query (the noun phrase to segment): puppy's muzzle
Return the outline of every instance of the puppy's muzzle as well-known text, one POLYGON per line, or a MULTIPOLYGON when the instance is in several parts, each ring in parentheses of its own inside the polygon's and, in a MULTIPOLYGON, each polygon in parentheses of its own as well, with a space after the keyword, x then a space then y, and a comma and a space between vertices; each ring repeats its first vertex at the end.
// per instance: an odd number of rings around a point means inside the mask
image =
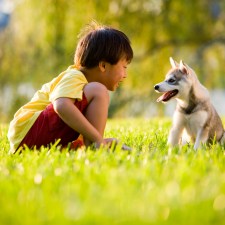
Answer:
POLYGON ((155 85, 154 88, 156 90, 160 89, 159 88, 159 85, 155 85))

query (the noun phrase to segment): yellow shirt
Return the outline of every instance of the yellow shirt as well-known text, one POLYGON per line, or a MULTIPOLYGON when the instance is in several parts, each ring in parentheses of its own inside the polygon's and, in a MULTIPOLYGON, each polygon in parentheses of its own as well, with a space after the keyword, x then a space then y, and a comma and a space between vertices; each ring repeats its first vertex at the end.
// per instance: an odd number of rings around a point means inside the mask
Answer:
POLYGON ((44 84, 40 90, 36 92, 30 102, 29 102, 19 109, 14 116, 13 120, 10 123, 8 133, 8 138, 10 142, 10 152, 14 153, 23 139, 34 123, 42 111, 52 102, 58 98, 65 97, 77 99, 82 100, 83 90, 84 86, 88 83, 84 75, 80 71, 79 72, 73 64, 65 71, 48 83, 44 84))

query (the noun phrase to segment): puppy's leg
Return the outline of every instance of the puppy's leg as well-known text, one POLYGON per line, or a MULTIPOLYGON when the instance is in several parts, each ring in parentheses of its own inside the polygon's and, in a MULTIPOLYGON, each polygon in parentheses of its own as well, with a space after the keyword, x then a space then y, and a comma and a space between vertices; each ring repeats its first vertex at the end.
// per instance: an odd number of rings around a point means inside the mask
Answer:
POLYGON ((184 121, 183 116, 179 113, 175 111, 175 113, 173 119, 173 125, 170 131, 168 139, 168 144, 172 147, 173 147, 179 144, 179 141, 182 135, 182 134, 184 127, 184 121))
POLYGON ((190 135, 188 134, 186 129, 184 129, 182 135, 182 137, 181 142, 182 146, 187 144, 190 143, 191 139, 190 135))
POLYGON ((194 145, 194 149, 197 150, 200 144, 200 143, 204 143, 203 144, 207 142, 208 138, 209 129, 208 131, 208 129, 200 128, 197 133, 196 140, 194 145))
POLYGON ((181 137, 183 129, 183 127, 179 126, 181 127, 178 127, 174 126, 170 131, 168 139, 168 144, 172 147, 173 147, 179 144, 179 141, 181 137))
POLYGON ((224 132, 221 139, 220 138, 220 143, 223 144, 225 144, 225 132, 224 132))

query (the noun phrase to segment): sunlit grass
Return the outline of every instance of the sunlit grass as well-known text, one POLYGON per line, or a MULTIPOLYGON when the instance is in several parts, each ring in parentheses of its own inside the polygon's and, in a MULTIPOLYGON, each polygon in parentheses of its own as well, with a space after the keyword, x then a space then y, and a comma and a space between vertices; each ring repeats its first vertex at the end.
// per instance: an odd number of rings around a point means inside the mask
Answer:
POLYGON ((180 149, 176 149, 168 156, 167 137, 171 123, 170 119, 157 118, 148 120, 140 119, 115 119, 108 122, 105 134, 108 137, 116 137, 134 149, 131 153, 122 151, 118 148, 113 151, 104 149, 96 150, 90 149, 71 152, 67 150, 61 151, 54 146, 50 149, 42 148, 41 152, 26 150, 22 154, 8 155, 9 144, 6 138, 7 125, 0 126, 0 213, 0 224, 15 224, 19 225, 42 224, 143 224, 223 224, 225 217, 225 154, 224 147, 217 144, 209 147, 204 146, 196 152, 192 146, 185 146, 180 149))

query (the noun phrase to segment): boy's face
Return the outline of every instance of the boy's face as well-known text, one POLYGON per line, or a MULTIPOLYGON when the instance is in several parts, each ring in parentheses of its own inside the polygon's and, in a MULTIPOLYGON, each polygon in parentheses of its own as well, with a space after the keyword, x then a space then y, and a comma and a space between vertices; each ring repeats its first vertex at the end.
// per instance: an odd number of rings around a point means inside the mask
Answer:
POLYGON ((127 59, 120 59, 117 64, 113 65, 112 65, 108 63, 105 64, 105 81, 104 83, 108 90, 113 91, 114 91, 119 87, 119 83, 123 81, 127 76, 127 72, 126 71, 128 63, 126 60, 127 59))

